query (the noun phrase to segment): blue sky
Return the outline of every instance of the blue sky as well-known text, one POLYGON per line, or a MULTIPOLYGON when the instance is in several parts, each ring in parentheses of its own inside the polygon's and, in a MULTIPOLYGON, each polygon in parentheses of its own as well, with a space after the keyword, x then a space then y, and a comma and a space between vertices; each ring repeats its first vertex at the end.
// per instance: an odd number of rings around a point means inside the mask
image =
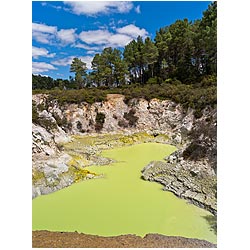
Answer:
POLYGON ((123 1, 93 1, 89 2, 85 1, 77 2, 32 1, 32 73, 37 74, 46 75, 55 78, 59 78, 68 79, 71 74, 69 71, 70 65, 74 57, 80 58, 87 63, 87 67, 91 70, 91 62, 94 55, 109 46, 121 49, 132 40, 137 38, 138 34, 144 38, 148 36, 153 40, 157 29, 174 23, 178 19, 182 19, 187 18, 191 21, 202 18, 202 14, 211 2, 199 1, 177 1, 173 2, 169 1, 131 1, 127 2, 123 1))

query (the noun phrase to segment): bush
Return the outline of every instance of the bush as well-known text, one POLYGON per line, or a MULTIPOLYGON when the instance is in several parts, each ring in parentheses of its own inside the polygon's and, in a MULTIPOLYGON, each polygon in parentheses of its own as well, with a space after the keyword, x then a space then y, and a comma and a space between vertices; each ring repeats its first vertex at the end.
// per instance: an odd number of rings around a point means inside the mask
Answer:
POLYGON ((124 113, 124 118, 128 121, 130 126, 135 126, 138 119, 140 119, 136 116, 135 115, 135 111, 136 113, 135 109, 132 108, 128 113, 124 113))
POLYGON ((204 87, 216 86, 217 82, 217 76, 215 75, 207 75, 209 76, 205 76, 201 81, 201 86, 204 87))
POLYGON ((197 119, 201 118, 203 114, 201 109, 195 109, 194 113, 194 117, 197 119))
POLYGON ((195 161, 200 159, 206 156, 206 153, 207 151, 205 147, 201 145, 194 142, 192 142, 185 150, 183 153, 183 158, 186 159, 193 160, 195 161))
POLYGON ((83 133, 87 132, 82 128, 82 123, 79 121, 77 121, 77 125, 76 126, 78 130, 82 133, 83 133))
POLYGON ((37 109, 40 111, 47 110, 47 105, 44 103, 40 103, 42 104, 37 104, 37 109))
POLYGON ((38 119, 38 125, 40 125, 40 126, 45 128, 45 129, 49 131, 57 128, 57 127, 56 123, 53 122, 49 119, 44 118, 40 117, 38 119))
POLYGON ((37 111, 36 105, 33 103, 32 104, 32 123, 38 124, 39 115, 37 111))
POLYGON ((158 77, 152 77, 148 79, 147 84, 152 84, 150 85, 154 84, 158 84, 158 77))
POLYGON ((119 120, 118 122, 118 126, 122 127, 123 128, 127 128, 128 126, 128 122, 124 120, 119 120))
POLYGON ((56 121, 58 126, 63 127, 67 127, 68 125, 68 123, 66 117, 60 118, 60 117, 57 113, 53 113, 53 117, 54 117, 56 121))
MULTIPOLYGON (((56 99, 59 104, 70 103, 74 103, 78 104, 85 102, 92 104, 95 102, 105 101, 107 94, 121 94, 125 96, 124 101, 127 105, 132 98, 144 98, 149 101, 154 98, 164 100, 168 99, 181 104, 186 110, 190 107, 197 110, 196 117, 199 117, 201 110, 207 106, 216 107, 217 97, 216 76, 209 76, 204 78, 202 83, 192 84, 183 84, 177 80, 168 79, 160 85, 158 84, 147 84, 143 86, 134 84, 122 86, 121 87, 109 89, 110 88, 88 88, 77 90, 36 90, 32 93, 42 93, 49 94, 49 101, 56 99)), ((148 80, 154 82, 157 78, 151 78, 148 80)))
POLYGON ((99 132, 103 127, 103 125, 105 121, 105 114, 101 113, 97 113, 95 121, 96 122, 95 125, 95 130, 99 132))

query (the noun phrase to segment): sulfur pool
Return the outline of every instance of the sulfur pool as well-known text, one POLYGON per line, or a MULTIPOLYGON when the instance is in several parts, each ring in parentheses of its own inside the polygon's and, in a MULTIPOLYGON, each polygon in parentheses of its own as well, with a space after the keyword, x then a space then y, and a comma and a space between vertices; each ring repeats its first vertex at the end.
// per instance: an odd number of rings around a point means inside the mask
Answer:
POLYGON ((33 230, 42 230, 72 232, 75 231, 93 235, 110 236, 129 234, 133 234, 143 236, 148 233, 158 233, 164 235, 203 239, 216 244, 216 235, 210 226, 206 218, 213 215, 207 211, 188 203, 185 200, 177 198, 172 192, 162 191, 162 185, 154 182, 145 181, 141 179, 141 169, 153 160, 163 160, 163 158, 177 149, 173 146, 157 143, 144 143, 136 145, 106 150, 102 152, 103 157, 115 158, 116 162, 107 166, 92 166, 87 168, 92 172, 99 173, 104 173, 104 178, 88 180, 73 185, 53 193, 35 198, 32 205, 32 226, 33 230))

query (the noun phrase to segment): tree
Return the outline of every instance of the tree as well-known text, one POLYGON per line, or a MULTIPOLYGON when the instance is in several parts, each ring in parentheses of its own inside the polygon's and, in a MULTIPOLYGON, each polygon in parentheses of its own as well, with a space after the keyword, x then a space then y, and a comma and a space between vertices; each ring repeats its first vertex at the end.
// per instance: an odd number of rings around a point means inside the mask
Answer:
POLYGON ((158 59, 155 65, 155 70, 157 75, 163 79, 167 79, 169 75, 168 54, 168 46, 170 39, 171 41, 171 35, 169 31, 168 33, 168 27, 164 27, 166 28, 160 28, 160 30, 156 32, 155 41, 155 46, 157 47, 158 51, 158 59))
POLYGON ((143 54, 144 60, 143 60, 147 68, 150 72, 151 73, 151 77, 153 77, 154 71, 154 65, 157 61, 159 54, 158 55, 158 50, 154 43, 153 43, 149 37, 148 36, 145 40, 145 43, 143 49, 143 54))
POLYGON ((156 40, 156 45, 159 51, 159 60, 157 63, 157 73, 163 77, 163 79, 172 78, 176 78, 182 81, 188 81, 193 73, 195 67, 193 58, 194 48, 193 38, 195 33, 194 34, 193 24, 186 19, 182 20, 178 20, 174 23, 166 27, 161 29, 156 35, 155 42, 156 40))
POLYGON ((110 47, 95 55, 92 61, 92 67, 93 71, 88 74, 86 72, 87 68, 85 63, 78 58, 74 58, 71 64, 70 72, 75 72, 75 77, 70 76, 69 81, 55 80, 49 77, 38 76, 32 75, 32 89, 51 89, 55 88, 66 89, 71 89, 94 86, 116 87, 128 83, 133 83, 142 84, 149 83, 174 82, 171 80, 178 80, 187 84, 198 82, 202 85, 208 86, 216 84, 217 60, 217 2, 212 2, 204 13, 202 19, 190 23, 187 19, 179 20, 168 26, 159 29, 156 33, 154 43, 148 36, 145 40, 140 36, 126 45, 122 54, 120 50, 110 47))
POLYGON ((75 72, 75 82, 76 82, 79 89, 83 87, 84 85, 84 81, 83 77, 86 77, 86 69, 87 71, 86 63, 81 61, 81 59, 77 58, 73 58, 73 60, 70 67, 70 72, 75 72))
POLYGON ((102 63, 101 62, 101 57, 99 53, 95 54, 95 55, 92 61, 92 63, 91 61, 93 71, 91 73, 91 78, 93 82, 97 87, 101 86, 102 82, 101 68, 102 63))
POLYGON ((32 74, 32 89, 52 89, 55 87, 55 83, 53 79, 53 78, 47 76, 35 75, 32 74))
POLYGON ((130 80, 133 84, 134 83, 136 82, 139 75, 137 57, 136 59, 136 55, 138 52, 137 42, 134 40, 132 40, 129 44, 125 46, 123 54, 124 59, 128 67, 128 70, 130 74, 130 80))
POLYGON ((126 81, 126 76, 128 72, 127 70, 127 66, 124 60, 122 59, 120 50, 109 47, 104 49, 101 54, 96 54, 93 59, 92 62, 92 70, 93 68, 92 77, 93 81, 96 86, 109 86, 107 87, 118 86, 124 84, 126 81))
POLYGON ((113 53, 113 63, 114 69, 113 67, 114 82, 116 86, 118 86, 122 85, 126 83, 126 75, 128 74, 127 65, 123 59, 122 58, 121 51, 117 49, 114 49, 112 53, 113 53))
POLYGON ((203 17, 199 24, 196 40, 196 47, 197 49, 196 54, 200 64, 199 66, 200 72, 203 75, 216 74, 217 70, 217 2, 215 1, 210 4, 207 10, 203 13, 203 17))
MULTIPOLYGON (((138 36, 136 42, 135 40, 131 41, 127 46, 126 44, 123 55, 126 62, 129 68, 129 70, 132 82, 133 82, 139 81, 140 85, 145 83, 145 69, 146 71, 148 65, 152 63, 149 57, 150 52, 149 52, 145 54, 145 45, 143 40, 141 36, 138 36)), ((149 43, 150 38, 147 45, 150 46, 149 43)), ((147 47, 152 50, 152 47, 147 47)))
POLYGON ((143 84, 144 82, 144 77, 143 79, 144 73, 144 71, 145 59, 143 54, 144 50, 144 44, 143 40, 141 36, 138 36, 137 39, 137 51, 135 53, 135 58, 137 65, 139 69, 139 75, 140 83, 143 84))

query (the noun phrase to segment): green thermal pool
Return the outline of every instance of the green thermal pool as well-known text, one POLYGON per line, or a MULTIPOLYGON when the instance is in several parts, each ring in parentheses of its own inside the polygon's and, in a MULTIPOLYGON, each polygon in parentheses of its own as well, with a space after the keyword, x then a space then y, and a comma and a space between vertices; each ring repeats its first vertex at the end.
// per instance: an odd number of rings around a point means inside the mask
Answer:
POLYGON ((107 236, 111 236, 127 234, 134 234, 142 236, 148 233, 157 233, 172 236, 181 236, 185 237, 203 239, 216 243, 216 235, 211 229, 205 217, 213 215, 206 211, 188 203, 184 200, 178 198, 173 194, 162 190, 162 185, 154 182, 145 181, 140 178, 142 168, 148 164, 151 160, 163 160, 164 157, 177 149, 173 146, 156 143, 145 143, 136 145, 103 151, 102 155, 116 160, 117 162, 108 166, 94 166, 87 168, 92 172, 105 174, 105 178, 95 179, 84 181, 50 194, 41 196, 34 199, 32 204, 33 230, 66 231, 76 231, 94 235, 107 236))

